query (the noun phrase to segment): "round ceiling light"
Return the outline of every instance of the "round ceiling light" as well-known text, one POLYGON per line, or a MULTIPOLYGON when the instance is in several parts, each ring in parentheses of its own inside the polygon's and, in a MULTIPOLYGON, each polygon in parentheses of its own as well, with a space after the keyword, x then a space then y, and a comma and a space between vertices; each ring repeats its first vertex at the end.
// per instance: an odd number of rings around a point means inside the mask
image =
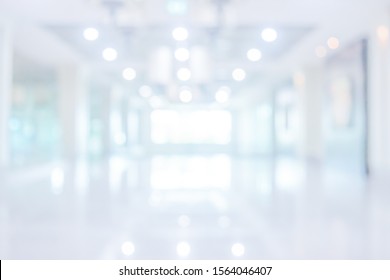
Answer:
POLYGON ((99 31, 97 29, 93 28, 86 28, 83 33, 84 38, 89 41, 94 41, 98 39, 99 35, 99 31))
POLYGON ((237 68, 232 72, 232 76, 234 80, 239 81, 243 81, 246 77, 246 73, 243 69, 239 68, 237 68))
POLYGON ((127 68, 125 69, 124 69, 122 74, 124 79, 130 81, 135 79, 136 77, 136 71, 132 68, 127 68))
POLYGON ((172 35, 175 40, 179 41, 183 41, 187 39, 188 37, 188 30, 186 28, 182 27, 177 27, 172 31, 172 35))
POLYGON ((118 54, 117 50, 116 50, 113 48, 107 48, 103 50, 102 54, 103 58, 107 61, 113 61, 117 59, 118 54))
POLYGON ((276 30, 272 28, 266 28, 262 31, 261 35, 262 39, 267 42, 272 42, 276 40, 278 36, 278 34, 276 30))
POLYGON ((251 61, 254 62, 258 61, 262 58, 262 54, 260 50, 258 49, 253 48, 249 50, 248 50, 247 54, 247 58, 251 61))
POLYGON ((174 55, 177 60, 183 62, 187 61, 190 57, 190 53, 188 49, 184 48, 179 48, 175 51, 174 55))

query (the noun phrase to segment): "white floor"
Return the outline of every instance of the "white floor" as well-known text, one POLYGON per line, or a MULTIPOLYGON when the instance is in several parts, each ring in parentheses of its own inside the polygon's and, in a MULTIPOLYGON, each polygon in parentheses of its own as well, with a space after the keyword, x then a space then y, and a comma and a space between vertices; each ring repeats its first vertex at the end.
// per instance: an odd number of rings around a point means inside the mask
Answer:
POLYGON ((0 175, 0 259, 232 259, 236 258, 253 259, 390 259, 390 177, 364 179, 360 174, 345 174, 339 170, 332 170, 290 159, 273 160, 258 158, 231 158, 225 155, 209 156, 159 156, 148 159, 127 160, 119 157, 97 163, 79 162, 74 164, 58 163, 48 166, 3 170, 0 175))

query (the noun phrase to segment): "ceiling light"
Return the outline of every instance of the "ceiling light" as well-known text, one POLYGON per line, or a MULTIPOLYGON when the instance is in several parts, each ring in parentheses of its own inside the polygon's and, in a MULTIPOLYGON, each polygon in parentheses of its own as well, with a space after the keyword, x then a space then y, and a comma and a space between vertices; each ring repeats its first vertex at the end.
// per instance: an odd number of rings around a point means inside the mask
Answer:
POLYGON ((266 28, 262 31, 261 35, 262 39, 267 42, 272 42, 276 40, 278 36, 278 34, 276 30, 272 28, 266 28))
POLYGON ((107 48, 103 50, 102 54, 103 58, 107 61, 112 61, 116 60, 118 55, 117 51, 113 48, 107 48))
POLYGON ((301 88, 305 86, 306 79, 305 75, 301 72, 296 72, 295 74, 294 72, 293 79, 294 85, 299 88, 301 88))
POLYGON ((188 60, 190 56, 190 53, 188 49, 184 48, 179 48, 175 51, 174 55, 176 59, 183 62, 188 60))
POLYGON ((177 78, 182 81, 188 81, 191 77, 191 71, 187 68, 182 68, 178 70, 177 74, 177 78))
POLYGON ((189 255, 191 250, 191 247, 189 243, 187 242, 181 242, 177 244, 176 250, 178 255, 182 257, 185 257, 189 255))
POLYGON ((136 77, 136 71, 132 68, 127 68, 123 70, 122 74, 124 79, 130 81, 135 79, 136 77))
POLYGON ((188 30, 186 28, 182 27, 177 27, 179 28, 175 28, 172 32, 172 35, 175 40, 179 41, 183 41, 187 39, 188 37, 188 30))
POLYGON ((86 28, 83 33, 85 39, 89 41, 94 41, 98 39, 99 35, 99 31, 97 29, 93 28, 86 28))
POLYGON ((317 46, 315 49, 315 53, 317 57, 322 58, 326 56, 327 52, 326 48, 323 46, 317 46))
POLYGON ((231 249, 233 255, 237 257, 240 257, 244 255, 245 251, 245 247, 244 245, 240 243, 237 243, 233 245, 231 249))
POLYGON ((246 77, 246 73, 243 69, 239 68, 235 69, 232 73, 232 76, 234 80, 239 81, 243 81, 246 77))
POLYGON ((251 61, 254 62, 258 61, 262 58, 262 54, 260 50, 253 48, 249 50, 248 50, 247 54, 247 58, 251 61))
POLYGON ((389 38, 389 30, 387 26, 382 26, 384 25, 377 27, 377 35, 380 41, 383 42, 387 41, 389 38))
POLYGON ((184 103, 188 103, 192 101, 193 95, 191 91, 186 89, 185 90, 181 90, 179 94, 179 99, 184 103))
POLYGON ((222 87, 216 92, 215 97, 216 101, 219 103, 225 103, 229 100, 230 94, 230 89, 226 87, 222 87))
POLYGON ((329 48, 333 50, 338 48, 340 44, 338 39, 335 37, 331 37, 327 40, 327 44, 329 48))

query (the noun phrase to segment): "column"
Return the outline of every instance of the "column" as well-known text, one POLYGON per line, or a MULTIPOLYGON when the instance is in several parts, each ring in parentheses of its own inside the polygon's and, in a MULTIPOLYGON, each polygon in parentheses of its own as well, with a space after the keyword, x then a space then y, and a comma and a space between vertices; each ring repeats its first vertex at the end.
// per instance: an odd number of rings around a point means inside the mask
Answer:
POLYGON ((61 123, 62 135, 63 154, 64 159, 74 160, 88 156, 89 113, 88 106, 88 72, 86 66, 74 65, 69 65, 67 66, 62 66, 59 70, 59 86, 60 90, 59 107, 61 123))
POLYGON ((389 42, 389 27, 385 25, 378 25, 372 32, 369 40, 368 65, 368 104, 369 120, 368 124, 369 140, 369 164, 373 172, 380 171, 384 171, 390 168, 390 150, 389 146, 390 134, 390 127, 389 123, 390 115, 390 97, 388 96, 390 88, 389 80, 390 78, 389 65, 390 61, 389 42))
POLYGON ((0 166, 8 165, 9 159, 9 145, 8 141, 9 136, 8 129, 8 121, 11 108, 12 77, 12 56, 13 52, 12 47, 12 43, 11 30, 9 26, 3 25, 2 26, 0 22, 0 166))

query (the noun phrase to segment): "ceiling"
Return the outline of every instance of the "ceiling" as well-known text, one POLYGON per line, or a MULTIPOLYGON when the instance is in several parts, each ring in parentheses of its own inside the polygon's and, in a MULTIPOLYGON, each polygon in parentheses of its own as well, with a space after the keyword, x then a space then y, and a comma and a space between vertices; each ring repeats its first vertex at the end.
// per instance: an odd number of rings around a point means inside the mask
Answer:
POLYGON ((339 38, 341 48, 354 40, 364 37, 379 24, 386 24, 390 5, 390 0, 329 0, 325 1, 309 0, 109 0, 0 0, 0 18, 12 23, 15 31, 14 36, 16 53, 47 67, 80 62, 92 65, 94 69, 117 71, 128 65, 146 73, 151 66, 150 56, 154 49, 161 47, 173 49, 180 45, 172 39, 170 33, 175 26, 184 26, 189 30, 190 36, 185 46, 190 48, 196 46, 201 46, 205 48, 212 63, 211 69, 215 79, 227 79, 223 73, 224 68, 228 72, 236 67, 242 67, 251 73, 252 77, 258 77, 273 73, 289 73, 300 69, 308 64, 320 63, 324 60, 315 56, 315 47, 326 45, 326 41, 331 35, 339 38), (120 54, 115 62, 108 63, 101 58, 101 49, 114 44, 120 54), (260 33, 263 27, 274 27, 278 32, 278 40, 272 43, 267 43, 261 40, 260 33), (83 39, 82 33, 85 28, 90 26, 97 27, 101 33, 99 40, 92 43, 83 39), (246 51, 253 46, 262 50, 262 60, 255 63, 246 60, 246 51))

